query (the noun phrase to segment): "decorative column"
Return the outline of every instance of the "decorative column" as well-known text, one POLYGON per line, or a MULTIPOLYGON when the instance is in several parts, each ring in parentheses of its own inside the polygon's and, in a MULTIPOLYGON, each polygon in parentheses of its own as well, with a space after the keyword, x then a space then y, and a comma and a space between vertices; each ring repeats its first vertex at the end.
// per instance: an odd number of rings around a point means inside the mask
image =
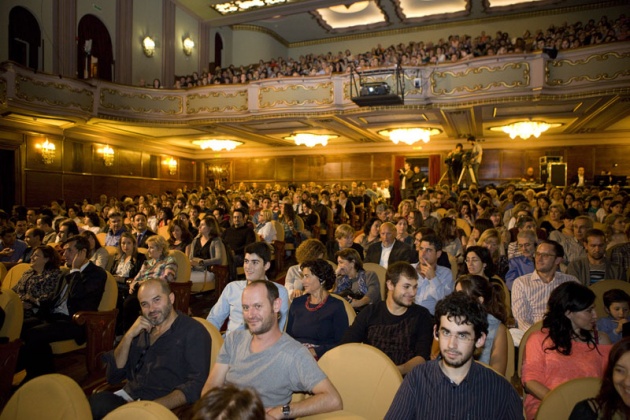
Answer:
POLYGON ((162 86, 172 86, 174 81, 175 53, 175 47, 174 43, 175 33, 176 5, 170 0, 163 0, 162 35, 162 86))
POLYGON ((133 1, 125 0, 117 0, 116 5, 116 47, 114 79, 115 82, 128 85, 134 85, 139 82, 132 80, 132 45, 131 47, 133 32, 133 1))
POLYGON ((53 0, 53 44, 52 48, 53 52, 53 73, 63 76, 73 78, 77 77, 77 44, 76 46, 77 26, 77 0, 53 0))
POLYGON ((200 21, 198 30, 199 36, 199 46, 198 50, 199 58, 199 62, 198 66, 200 75, 203 70, 208 71, 209 62, 210 40, 211 29, 209 24, 200 21))

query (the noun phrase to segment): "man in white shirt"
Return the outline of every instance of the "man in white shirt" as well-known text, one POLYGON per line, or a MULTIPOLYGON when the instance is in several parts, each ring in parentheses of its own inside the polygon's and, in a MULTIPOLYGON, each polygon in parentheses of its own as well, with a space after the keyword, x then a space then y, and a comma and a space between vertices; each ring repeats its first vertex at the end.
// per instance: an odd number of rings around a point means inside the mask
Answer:
POLYGON ((419 261, 416 266, 416 270, 418 273, 418 289, 416 294, 415 303, 428 309, 431 314, 434 314, 435 306, 439 300, 448 295, 454 290, 454 281, 451 269, 437 265, 437 262, 442 252, 442 241, 435 235, 426 235, 422 237, 419 248, 419 261))

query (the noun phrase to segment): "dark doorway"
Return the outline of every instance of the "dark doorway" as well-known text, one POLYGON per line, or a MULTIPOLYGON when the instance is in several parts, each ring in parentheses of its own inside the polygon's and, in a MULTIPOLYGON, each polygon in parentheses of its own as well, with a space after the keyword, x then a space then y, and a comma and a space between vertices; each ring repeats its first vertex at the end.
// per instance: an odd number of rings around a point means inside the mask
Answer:
POLYGON ((221 37, 219 33, 215 33, 215 50, 214 63, 216 67, 221 68, 222 66, 222 61, 221 61, 223 46, 223 42, 221 37))
POLYGON ((27 67, 37 70, 39 69, 39 58, 41 42, 41 30, 36 18, 25 7, 17 6, 11 9, 9 16, 9 59, 27 67))
POLYGON ((0 149, 0 208, 11 214, 12 207, 15 205, 16 179, 15 166, 15 150, 10 150, 0 149))
POLYGON ((100 19, 93 15, 87 14, 80 19, 78 29, 77 57, 78 63, 78 79, 96 78, 111 81, 112 79, 113 52, 111 38, 107 29, 100 19))

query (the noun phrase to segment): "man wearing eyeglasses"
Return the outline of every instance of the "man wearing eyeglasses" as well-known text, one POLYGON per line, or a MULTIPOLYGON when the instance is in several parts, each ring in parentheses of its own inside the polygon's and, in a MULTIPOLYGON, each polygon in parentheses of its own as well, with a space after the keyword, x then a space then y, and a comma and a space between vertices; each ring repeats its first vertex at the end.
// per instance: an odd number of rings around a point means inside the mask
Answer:
POLYGON ((107 381, 113 385, 127 379, 125 387, 116 393, 104 392, 95 394, 89 399, 94 419, 100 419, 118 407, 135 400, 152 400, 170 409, 196 402, 201 396, 202 388, 209 373, 211 344, 211 338, 203 325, 173 308, 174 296, 165 280, 157 279, 150 279, 143 282, 138 291, 138 299, 143 312, 125 334, 117 348, 104 356, 107 367, 107 381))
POLYGON ((517 393, 507 380, 491 369, 474 362, 473 357, 475 349, 483 347, 488 331, 487 315, 479 302, 462 292, 456 292, 437 302, 435 314, 437 324, 434 328, 434 337, 438 340, 441 358, 416 367, 405 378, 395 397, 385 418, 387 420, 408 419, 451 418, 457 419, 470 418, 522 419, 522 403, 517 393))
POLYGON ((506 284, 509 290, 511 290, 515 279, 526 274, 532 273, 535 269, 534 255, 537 243, 537 238, 535 232, 531 230, 523 230, 518 233, 517 238, 517 247, 520 255, 514 257, 509 260, 509 269, 505 277, 506 284))
POLYGON ((570 281, 579 281, 573 276, 559 272, 558 268, 564 257, 564 250, 556 241, 546 240, 539 244, 534 255, 535 259, 535 271, 517 278, 512 287, 512 310, 521 334, 514 337, 517 342, 524 332, 533 324, 542 319, 546 311, 548 299, 554 289, 561 284, 570 281))

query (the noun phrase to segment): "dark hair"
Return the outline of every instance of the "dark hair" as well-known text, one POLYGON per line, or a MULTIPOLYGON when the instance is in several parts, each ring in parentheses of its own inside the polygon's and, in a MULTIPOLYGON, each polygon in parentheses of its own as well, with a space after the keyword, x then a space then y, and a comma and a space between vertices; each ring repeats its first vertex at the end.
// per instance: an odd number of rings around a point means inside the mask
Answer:
POLYGON ((171 221, 174 217, 173 212, 171 208, 167 207, 161 207, 160 210, 164 212, 164 219, 162 220, 171 221))
POLYGON ((167 231, 169 234, 169 240, 168 238, 169 245, 173 245, 175 241, 174 237, 173 232, 175 226, 179 227, 182 233, 181 239, 183 244, 188 244, 192 242, 192 236, 185 223, 185 222, 179 219, 173 219, 169 224, 167 231))
POLYGON ((460 284, 463 291, 470 296, 477 300, 481 297, 484 299, 482 305, 487 313, 492 315, 503 323, 507 322, 507 311, 504 302, 503 290, 499 284, 492 283, 482 276, 469 274, 458 277, 456 284, 460 284))
MULTIPOLYGON (((479 258, 486 266, 484 269, 484 273, 488 279, 495 275, 495 265, 493 261, 489 250, 482 246, 473 246, 466 248, 464 255, 464 261, 468 254, 472 253, 476 254, 479 258)), ((467 266, 467 264, 464 264, 464 272, 469 273, 467 266)))
POLYGON ((52 217, 47 215, 43 215, 43 214, 37 219, 41 220, 41 223, 50 226, 52 226, 52 217))
POLYGON ((194 407, 194 414, 191 420, 227 420, 231 419, 248 420, 257 420, 265 418, 265 410, 260 398, 254 389, 248 388, 240 388, 231 384, 227 384, 220 387, 213 388, 200 399, 197 402, 194 407))
POLYGON ((261 258, 265 264, 271 261, 271 255, 272 253, 270 245, 263 241, 259 241, 251 243, 244 248, 244 254, 255 254, 261 258))
POLYGON ((599 237, 604 239, 605 241, 606 236, 604 232, 602 230, 593 228, 586 231, 584 238, 584 241, 587 242, 589 237, 599 237))
POLYGON ((466 324, 472 325, 475 333, 475 339, 479 339, 482 333, 487 335, 488 329, 487 315, 481 304, 476 300, 463 292, 454 292, 442 299, 436 304, 435 313, 436 327, 436 331, 439 331, 441 323, 441 317, 446 316, 448 320, 466 324))
POLYGON ((75 221, 71 219, 66 219, 58 226, 64 226, 68 228, 68 234, 74 235, 78 235, 79 234, 79 230, 77 225, 75 221))
POLYGON ((357 272, 363 270, 363 262, 359 253, 355 249, 351 248, 346 248, 339 251, 335 254, 335 259, 341 258, 342 259, 354 263, 354 266, 357 272))
POLYGON ((94 251, 98 250, 102 247, 99 240, 95 233, 89 230, 86 230, 79 234, 87 239, 91 238, 93 239, 95 244, 94 251))
POLYGON ((40 241, 41 242, 45 236, 45 232, 41 229, 37 228, 33 228, 29 230, 32 230, 33 235, 38 236, 40 241))
POLYGON ((576 338, 580 338, 590 346, 597 347, 595 340, 591 332, 587 330, 580 330, 579 336, 574 332, 571 320, 566 316, 566 312, 579 312, 587 309, 595 302, 595 294, 588 287, 576 282, 570 281, 560 285, 554 289, 549 298, 547 306, 547 312, 543 319, 543 328, 548 330, 548 339, 551 340, 551 346, 546 348, 545 351, 549 350, 556 351, 564 355, 570 355, 572 350, 572 339, 576 338))
POLYGON ((630 351, 630 338, 624 338, 615 344, 610 351, 607 366, 603 375, 601 388, 596 398, 597 405, 600 407, 600 412, 601 418, 612 419, 614 414, 618 412, 624 414, 624 418, 630 417, 630 411, 616 390, 613 381, 613 375, 615 367, 621 357, 630 351))
POLYGON ((603 301, 604 307, 608 310, 610 306, 614 303, 623 302, 630 304, 630 296, 624 291, 620 289, 610 289, 603 294, 603 301))
POLYGON ((94 212, 89 212, 84 216, 87 217, 90 221, 95 227, 99 227, 100 225, 100 220, 98 215, 94 212))
POLYGON ((326 261, 322 259, 317 259, 313 260, 309 260, 304 262, 300 265, 300 269, 308 268, 320 281, 320 282, 325 289, 328 290, 332 288, 336 279, 335 272, 330 264, 326 261))
POLYGON ((126 231, 121 234, 118 247, 120 250, 120 255, 124 255, 122 254, 121 245, 120 247, 123 238, 126 238, 132 240, 133 246, 132 256, 135 258, 137 255, 137 240, 135 236, 131 233, 126 231))
POLYGON ((439 222, 437 232, 442 241, 449 242, 457 238, 457 227, 456 220, 450 217, 443 217, 439 222))
POLYGON ((369 233, 374 223, 378 222, 382 222, 381 221, 380 219, 376 217, 372 217, 365 223, 363 228, 363 232, 365 235, 369 235, 369 233))
POLYGON ((388 266, 386 273, 386 281, 390 281, 393 287, 399 282, 401 275, 411 279, 417 279, 418 275, 416 270, 410 263, 403 261, 399 261, 388 266))
POLYGON ((519 216, 516 223, 518 228, 520 229, 524 227, 526 223, 531 222, 535 223, 536 222, 534 218, 532 216, 528 215, 521 215, 523 216, 519 216))
POLYGON ((473 227, 479 231, 479 235, 483 234, 483 232, 489 229, 493 229, 495 227, 493 222, 489 219, 483 218, 478 218, 475 222, 473 227))
POLYGON ((240 213, 243 218, 245 218, 246 214, 246 213, 243 208, 236 208, 232 210, 232 214, 234 214, 236 212, 240 213))
POLYGON ((294 221, 296 217, 295 212, 291 204, 287 203, 283 203, 283 219, 288 222, 290 221, 294 221))
POLYGON ((422 242, 427 242, 431 245, 435 247, 436 252, 442 250, 443 245, 442 241, 438 235, 430 234, 426 235, 423 235, 422 240, 422 242))
POLYGON ((45 270, 50 270, 59 268, 60 264, 60 258, 57 252, 53 247, 46 245, 41 245, 36 247, 33 251, 33 253, 39 249, 42 253, 44 258, 48 259, 44 267, 45 270))
POLYGON ((560 257, 563 258, 565 254, 562 245, 555 241, 546 239, 548 240, 543 240, 539 242, 538 246, 539 246, 543 244, 551 245, 554 249, 554 254, 555 252, 556 257, 560 257))
POLYGON ((68 239, 63 242, 63 246, 67 245, 65 244, 70 244, 74 242, 74 248, 79 252, 85 249, 86 250, 86 254, 89 259, 90 251, 89 242, 87 238, 84 236, 77 235, 72 237, 68 239))
POLYGON ((424 226, 424 219, 422 214, 423 213, 416 209, 413 209, 409 212, 414 214, 414 221, 413 226, 411 223, 409 226, 410 231, 412 232, 416 231, 424 226))
MULTIPOLYGON (((277 299, 279 299, 279 292, 277 287, 271 281, 265 280, 254 280, 245 287, 253 287, 259 284, 263 285, 267 291, 267 297, 271 305, 273 306, 273 302, 277 299)), ((260 243, 267 244, 265 242, 256 242, 260 243)))

